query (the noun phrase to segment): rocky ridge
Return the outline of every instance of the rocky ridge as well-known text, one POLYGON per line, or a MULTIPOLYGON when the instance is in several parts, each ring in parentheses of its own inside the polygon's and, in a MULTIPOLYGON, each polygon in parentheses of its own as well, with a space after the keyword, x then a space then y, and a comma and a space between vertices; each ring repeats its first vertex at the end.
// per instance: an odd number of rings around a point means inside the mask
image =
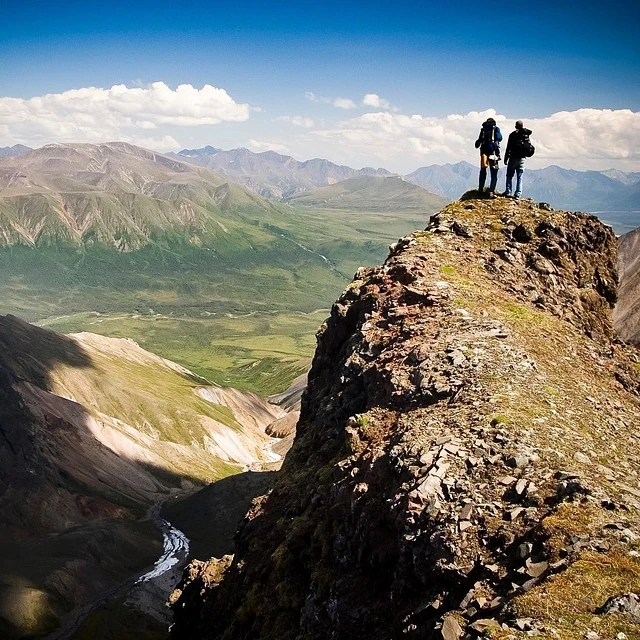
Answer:
POLYGON ((175 617, 172 638, 309 638, 471 638, 486 635, 498 638, 638 638, 637 594, 640 590, 640 499, 637 420, 640 415, 636 351, 615 338, 610 317, 616 298, 616 244, 614 234, 593 216, 566 213, 529 201, 467 199, 449 205, 423 230, 399 240, 383 267, 359 270, 318 333, 318 347, 302 404, 296 439, 271 493, 255 502, 238 534, 235 556, 192 564, 172 599, 175 617))

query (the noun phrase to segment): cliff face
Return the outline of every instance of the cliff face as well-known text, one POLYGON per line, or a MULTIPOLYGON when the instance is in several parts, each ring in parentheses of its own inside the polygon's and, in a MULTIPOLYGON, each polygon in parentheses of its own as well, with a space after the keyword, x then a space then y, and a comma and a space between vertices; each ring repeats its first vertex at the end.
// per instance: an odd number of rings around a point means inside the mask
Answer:
POLYGON ((640 229, 636 229, 618 238, 618 266, 620 278, 619 299, 614 312, 614 325, 617 332, 623 339, 638 344, 640 341, 640 229))
POLYGON ((174 599, 173 640, 205 638, 293 639, 298 638, 457 638, 486 632, 520 635, 535 628, 541 637, 581 638, 590 630, 612 638, 617 632, 636 633, 638 621, 629 614, 602 610, 609 597, 640 590, 639 534, 638 375, 632 351, 612 340, 611 310, 616 298, 615 236, 594 217, 554 211, 531 202, 469 200, 448 205, 425 230, 399 240, 383 267, 359 270, 321 329, 295 442, 271 493, 253 504, 238 535, 236 556, 192 565, 174 599))

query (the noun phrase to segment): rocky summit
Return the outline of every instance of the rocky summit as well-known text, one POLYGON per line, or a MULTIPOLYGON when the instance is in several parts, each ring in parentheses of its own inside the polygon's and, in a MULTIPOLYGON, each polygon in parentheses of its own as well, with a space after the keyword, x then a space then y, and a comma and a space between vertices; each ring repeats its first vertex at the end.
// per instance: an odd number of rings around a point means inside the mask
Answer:
POLYGON ((616 240, 612 231, 592 216, 562 212, 532 201, 468 199, 448 205, 422 230, 399 240, 383 266, 359 270, 318 333, 318 346, 303 401, 295 442, 270 493, 255 501, 238 532, 235 556, 192 563, 172 599, 175 618, 172 639, 277 639, 511 638, 639 638, 638 595, 640 591, 639 378, 635 349, 617 340, 612 329, 611 312, 616 300, 616 240))

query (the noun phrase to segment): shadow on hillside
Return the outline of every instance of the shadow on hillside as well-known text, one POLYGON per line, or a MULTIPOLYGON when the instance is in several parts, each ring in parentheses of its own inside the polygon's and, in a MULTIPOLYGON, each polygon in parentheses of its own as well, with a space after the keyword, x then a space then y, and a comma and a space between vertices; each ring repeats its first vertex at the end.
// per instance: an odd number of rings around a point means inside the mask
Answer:
POLYGON ((276 472, 257 472, 250 471, 228 477, 211 484, 195 494, 183 499, 173 499, 166 502, 162 510, 162 516, 184 532, 191 541, 190 553, 192 557, 204 560, 210 557, 220 557, 234 552, 234 537, 239 524, 251 506, 253 499, 264 494, 271 488, 276 476, 276 472))
MULTIPOLYGON (((152 454, 139 447, 135 438, 118 440, 108 436, 104 444, 96 438, 102 426, 76 402, 45 392, 53 387, 52 375, 59 366, 83 369, 94 367, 92 359, 75 340, 29 324, 13 316, 0 317, 0 541, 6 553, 0 554, 0 638, 44 637, 58 626, 61 620, 75 619, 79 607, 98 601, 98 606, 157 560, 162 548, 162 535, 153 522, 144 520, 151 506, 174 495, 203 486, 196 476, 174 471, 173 449, 161 449, 152 454)), ((234 532, 254 497, 267 491, 272 473, 245 473, 209 484, 204 497, 194 493, 189 499, 196 509, 192 514, 177 507, 181 525, 196 537, 195 550, 222 555, 231 550, 234 532)), ((220 461, 219 468, 211 464, 212 473, 227 474, 233 469, 220 461)))
POLYGON ((77 368, 87 368, 93 366, 91 358, 76 342, 67 336, 34 326, 15 316, 0 316, 0 364, 4 363, 17 376, 47 390, 51 388, 50 372, 57 365, 61 364, 77 368))

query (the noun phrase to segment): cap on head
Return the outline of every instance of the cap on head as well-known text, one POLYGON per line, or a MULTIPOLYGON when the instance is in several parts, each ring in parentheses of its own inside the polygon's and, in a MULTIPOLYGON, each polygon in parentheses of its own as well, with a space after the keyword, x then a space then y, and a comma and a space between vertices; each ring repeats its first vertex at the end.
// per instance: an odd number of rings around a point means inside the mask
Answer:
POLYGON ((521 120, 517 120, 515 124, 515 128, 518 129, 522 129, 523 127, 523 121, 521 120))
POLYGON ((486 121, 486 123, 493 125, 497 124, 496 123, 495 119, 491 117, 488 117, 486 121))

